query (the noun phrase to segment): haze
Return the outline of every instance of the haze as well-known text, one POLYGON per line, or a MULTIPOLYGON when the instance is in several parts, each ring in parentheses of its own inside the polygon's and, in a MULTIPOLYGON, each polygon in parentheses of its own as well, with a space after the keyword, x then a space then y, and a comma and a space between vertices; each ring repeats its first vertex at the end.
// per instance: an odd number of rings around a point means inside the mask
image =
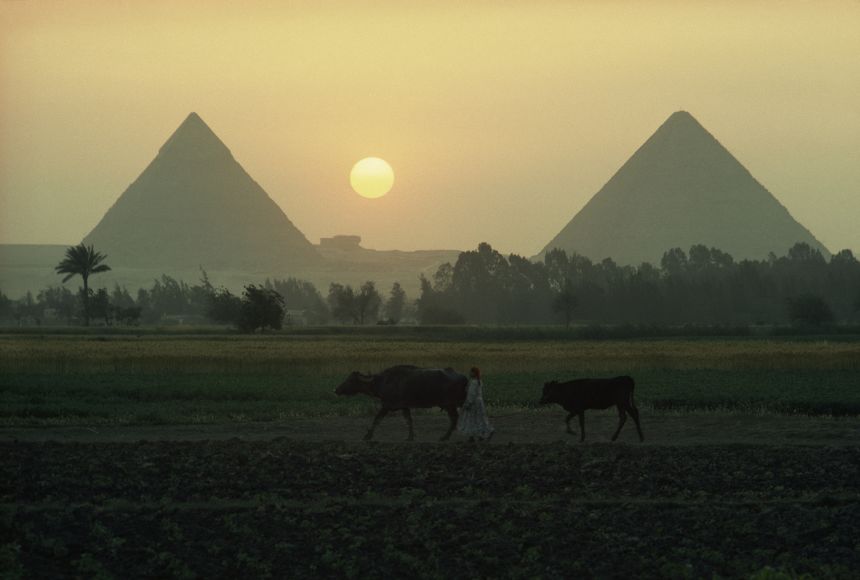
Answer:
POLYGON ((271 4, 58 2, 0 2, 0 243, 75 243, 82 240, 190 111, 197 111, 244 166, 311 241, 335 234, 360 234, 366 247, 385 249, 471 248, 486 240, 501 250, 531 255, 540 250, 674 110, 689 110, 829 249, 860 248, 860 34, 860 2, 582 3, 468 3, 368 2, 271 4), (397 173, 393 191, 381 199, 363 199, 350 189, 349 172, 355 162, 370 155, 385 158, 397 173))

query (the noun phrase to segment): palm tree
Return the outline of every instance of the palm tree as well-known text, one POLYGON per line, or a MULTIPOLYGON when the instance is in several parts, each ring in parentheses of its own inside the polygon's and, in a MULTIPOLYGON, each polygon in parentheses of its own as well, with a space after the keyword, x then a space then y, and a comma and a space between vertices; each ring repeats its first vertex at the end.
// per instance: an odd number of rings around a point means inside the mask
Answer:
POLYGON ((66 274, 62 281, 64 283, 76 275, 80 275, 83 281, 83 297, 85 325, 89 326, 89 294, 88 279, 90 275, 108 271, 112 268, 102 263, 108 256, 94 250, 92 245, 86 247, 82 242, 81 244, 67 248, 65 258, 54 268, 58 274, 66 274))

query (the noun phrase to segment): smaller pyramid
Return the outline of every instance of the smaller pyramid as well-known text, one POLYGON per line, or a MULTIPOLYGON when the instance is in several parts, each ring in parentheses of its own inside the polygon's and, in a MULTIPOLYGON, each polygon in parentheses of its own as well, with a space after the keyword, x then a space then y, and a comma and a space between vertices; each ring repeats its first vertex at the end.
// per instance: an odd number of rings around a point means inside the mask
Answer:
POLYGON ((170 267, 248 270, 276 270, 317 263, 322 259, 312 245, 261 187, 247 174, 225 145, 196 113, 191 113, 164 144, 153 161, 126 190, 84 240, 109 256, 113 267, 150 268, 170 267))
POLYGON ((677 247, 687 250, 693 245, 702 244, 725 251, 737 259, 764 259, 771 252, 783 256, 793 244, 804 242, 828 257, 830 253, 808 230, 794 219, 783 205, 768 191, 687 111, 679 111, 672 114, 657 130, 544 248, 540 255, 553 248, 559 248, 598 260, 609 257, 621 264, 659 263, 665 251, 677 247))

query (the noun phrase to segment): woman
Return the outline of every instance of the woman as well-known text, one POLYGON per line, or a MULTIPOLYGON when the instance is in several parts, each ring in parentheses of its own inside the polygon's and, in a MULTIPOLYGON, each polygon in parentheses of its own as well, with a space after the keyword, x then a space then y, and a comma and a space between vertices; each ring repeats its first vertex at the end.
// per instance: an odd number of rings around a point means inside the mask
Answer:
POLYGON ((490 425, 486 412, 486 407, 482 395, 482 384, 480 376, 480 370, 476 367, 471 367, 467 395, 458 423, 458 431, 464 435, 468 435, 470 441, 474 441, 475 437, 485 440, 490 440, 494 433, 494 428, 490 425))

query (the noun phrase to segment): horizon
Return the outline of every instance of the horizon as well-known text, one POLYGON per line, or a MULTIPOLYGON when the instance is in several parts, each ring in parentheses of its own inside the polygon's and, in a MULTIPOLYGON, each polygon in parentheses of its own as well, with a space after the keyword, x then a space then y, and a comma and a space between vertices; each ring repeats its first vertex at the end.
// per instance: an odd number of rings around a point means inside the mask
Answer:
POLYGON ((860 21, 860 4, 847 2, 781 4, 777 14, 765 2, 746 6, 683 6, 676 3, 556 6, 390 6, 381 13, 346 4, 269 6, 236 22, 235 8, 219 3, 203 12, 197 6, 21 3, 0 4, 2 43, 0 114, 0 244, 73 244, 85 238, 191 110, 196 111, 312 244, 332 235, 357 234, 365 247, 383 250, 471 249, 484 240, 505 253, 535 256, 675 110, 687 110, 831 251, 860 250, 860 234, 854 227, 860 196, 853 195, 860 180, 860 111, 852 96, 860 93, 860 78, 843 72, 860 69, 860 39, 852 32, 860 21), (391 163, 396 177, 393 191, 379 199, 364 199, 350 190, 349 172, 355 162, 373 155, 391 163))

